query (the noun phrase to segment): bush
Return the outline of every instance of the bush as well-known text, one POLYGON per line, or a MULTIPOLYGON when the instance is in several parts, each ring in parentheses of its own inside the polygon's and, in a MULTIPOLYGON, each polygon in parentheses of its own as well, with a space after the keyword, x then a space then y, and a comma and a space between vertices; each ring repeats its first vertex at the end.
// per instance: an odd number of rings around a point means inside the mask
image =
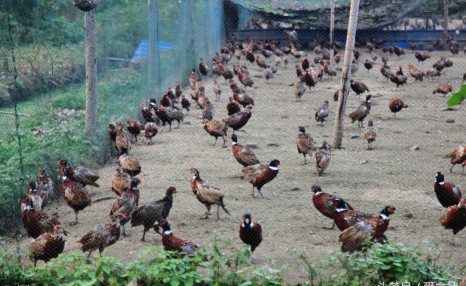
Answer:
POLYGON ((401 243, 387 244, 377 247, 370 248, 371 246, 367 245, 365 250, 352 255, 344 253, 330 253, 328 259, 319 266, 311 265, 304 256, 301 257, 307 267, 310 277, 310 285, 332 285, 336 286, 377 285, 388 285, 393 282, 400 286, 402 282, 408 282, 412 285, 424 285, 424 282, 448 283, 454 281, 458 284, 459 278, 453 274, 454 270, 463 270, 457 265, 453 266, 445 265, 441 266, 437 264, 440 258, 440 252, 437 245, 428 244, 427 255, 423 254, 416 245, 411 246, 407 246, 401 243), (432 254, 432 249, 435 249, 434 254, 432 254))
MULTIPOLYGON (((161 246, 147 248, 134 260, 125 264, 116 258, 96 255, 89 261, 82 252, 63 255, 46 263, 40 263, 35 269, 31 264, 23 265, 13 252, 12 247, 0 241, 0 271, 0 285, 126 285, 130 283, 141 286, 162 285, 284 285, 283 276, 287 266, 280 269, 274 267, 255 265, 250 262, 250 250, 245 248, 228 255, 222 252, 217 245, 199 251, 191 257, 181 256, 176 253, 164 251, 161 246)), ((412 285, 422 285, 426 282, 431 282, 437 285, 453 285, 459 282, 459 278, 452 274, 455 270, 461 272, 464 267, 439 264, 440 252, 436 245, 426 244, 427 252, 435 254, 422 254, 419 246, 406 246, 400 243, 393 243, 351 255, 342 253, 330 253, 327 260, 316 266, 308 262, 304 255, 300 257, 309 270, 310 281, 301 283, 299 285, 345 286, 350 285, 400 285, 404 282, 408 282, 412 285)))
POLYGON ((0 285, 126 285, 131 282, 135 285, 224 285, 282 285, 281 270, 256 266, 249 262, 250 251, 246 249, 240 250, 234 256, 229 257, 222 253, 215 247, 211 250, 200 250, 193 257, 181 256, 177 253, 165 251, 160 247, 150 247, 145 250, 133 261, 125 265, 119 259, 97 255, 90 260, 85 257, 83 253, 70 253, 51 260, 47 263, 41 263, 35 268, 30 265, 22 265, 10 251, 0 253, 0 285), (205 268, 209 271, 201 271, 205 268))
POLYGON ((197 271, 199 267, 208 267, 205 262, 206 254, 204 250, 199 251, 192 257, 185 256, 181 258, 173 252, 164 251, 159 247, 152 247, 147 249, 132 262, 126 266, 124 276, 128 282, 132 281, 135 286, 138 283, 144 285, 196 285, 206 281, 205 277, 197 271))
POLYGON ((211 263, 209 268, 210 274, 210 281, 215 285, 283 285, 283 280, 282 273, 285 268, 281 269, 281 270, 273 268, 256 266, 250 262, 250 257, 251 253, 249 248, 245 248, 235 253, 233 257, 225 256, 215 244, 209 254, 211 263))
POLYGON ((0 238, 0 285, 24 285, 24 282, 28 267, 24 266, 19 260, 20 256, 17 255, 14 251, 14 247, 10 244, 7 243, 0 238))
POLYGON ((103 256, 96 256, 90 260, 85 257, 83 253, 71 253, 67 255, 62 255, 45 264, 41 264, 35 268, 31 267, 26 278, 26 282, 35 283, 39 285, 126 285, 126 280, 124 276, 124 267, 120 260, 116 258, 103 256))

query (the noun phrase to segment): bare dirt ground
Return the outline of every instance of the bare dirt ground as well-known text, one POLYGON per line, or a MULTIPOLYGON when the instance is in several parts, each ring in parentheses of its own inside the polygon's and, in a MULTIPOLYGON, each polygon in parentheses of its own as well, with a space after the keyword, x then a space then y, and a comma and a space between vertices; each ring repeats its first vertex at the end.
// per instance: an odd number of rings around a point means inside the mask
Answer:
MULTIPOLYGON (((201 110, 193 106, 180 128, 158 134, 153 145, 147 145, 141 138, 130 151, 141 160, 142 169, 141 204, 150 200, 162 198, 167 187, 175 186, 178 190, 169 219, 175 234, 205 246, 216 241, 227 253, 244 246, 238 236, 238 226, 243 214, 249 212, 263 224, 264 240, 254 254, 255 263, 278 266, 289 264, 285 280, 290 283, 305 281, 309 276, 299 261, 299 255, 304 254, 316 263, 322 261, 330 250, 339 251, 338 230, 323 229, 333 223, 314 208, 310 188, 314 183, 320 185, 324 191, 338 194, 344 198, 356 209, 367 213, 378 214, 385 205, 391 204, 398 208, 386 233, 390 240, 409 244, 427 240, 438 242, 444 258, 451 257, 451 263, 459 265, 466 264, 466 257, 462 254, 466 245, 464 230, 457 235, 458 245, 452 245, 453 237, 452 231, 443 229, 438 220, 445 211, 436 199, 433 187, 437 170, 444 172, 446 179, 466 190, 466 176, 462 175, 460 166, 456 166, 453 173, 449 172, 450 163, 447 154, 459 145, 464 143, 466 111, 463 104, 450 111, 442 111, 447 98, 431 92, 440 82, 450 82, 455 90, 459 87, 466 63, 465 55, 451 56, 450 52, 433 52, 432 57, 419 65, 412 51, 406 50, 406 54, 399 57, 392 55, 389 60, 394 70, 401 63, 408 78, 406 86, 398 88, 384 79, 380 73, 381 55, 370 73, 363 68, 363 61, 370 56, 365 49, 361 49, 360 68, 354 78, 367 84, 373 97, 372 109, 368 119, 374 120, 379 132, 372 151, 368 151, 361 130, 346 117, 343 150, 333 150, 330 165, 323 177, 317 176, 314 157, 306 166, 296 149, 297 126, 303 125, 318 144, 332 137, 336 104, 333 100, 333 94, 339 83, 339 79, 325 77, 312 91, 307 90, 300 102, 296 102, 291 83, 296 82, 294 64, 298 62, 290 58, 290 64, 278 70, 273 79, 266 81, 257 65, 248 64, 255 86, 246 90, 255 100, 254 113, 242 132, 238 132, 239 143, 256 143, 258 147, 254 151, 262 163, 278 158, 281 162, 279 175, 261 191, 268 199, 252 198, 250 184, 241 179, 241 167, 232 156, 230 137, 226 148, 222 148, 221 138, 216 146, 212 146, 214 139, 205 132, 200 117, 201 110), (202 178, 219 186, 225 194, 225 203, 231 214, 227 215, 221 211, 219 220, 214 214, 209 220, 200 219, 206 208, 193 197, 188 181, 188 170, 193 167, 198 168, 202 178), (444 76, 417 82, 408 75, 407 64, 411 63, 424 70, 430 67, 441 55, 453 59, 454 65, 444 76), (322 127, 314 121, 314 111, 326 99, 330 101, 331 114, 322 127), (394 117, 388 107, 388 100, 395 96, 403 98, 408 106, 394 117), (419 146, 419 150, 410 150, 413 145, 419 146), (446 123, 447 119, 453 119, 455 123, 446 123)), ((78 238, 98 224, 107 222, 112 200, 95 203, 80 213, 80 224, 67 228, 72 234, 67 241, 64 252, 79 251, 78 238)), ((127 224, 131 234, 105 250, 104 254, 127 260, 134 258, 146 246, 162 244, 160 236, 152 231, 146 235, 146 242, 141 242, 142 228, 132 228, 127 224)), ((111 178, 116 166, 113 160, 100 169, 100 188, 89 187, 94 198, 111 196, 111 178)), ((231 92, 221 79, 223 92, 220 101, 216 101, 211 89, 212 80, 206 81, 206 89, 216 108, 215 120, 226 119, 226 104, 231 92)), ((74 213, 65 204, 55 205, 47 211, 58 212, 62 221, 67 222, 74 220, 74 213)), ((351 90, 348 100, 346 114, 352 111, 360 102, 351 90)), ((25 246, 30 241, 25 234, 21 244, 25 246)), ((312 61, 314 52, 307 57, 312 61)))

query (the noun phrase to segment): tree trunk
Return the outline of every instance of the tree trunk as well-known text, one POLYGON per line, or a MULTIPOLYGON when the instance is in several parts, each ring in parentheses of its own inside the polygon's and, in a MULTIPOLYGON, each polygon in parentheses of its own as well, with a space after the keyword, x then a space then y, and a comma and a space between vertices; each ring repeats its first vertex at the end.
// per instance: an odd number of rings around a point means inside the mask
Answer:
POLYGON ((86 61, 86 107, 85 130, 85 135, 89 137, 91 136, 95 136, 96 132, 97 118, 97 93, 96 89, 97 85, 97 74, 96 51, 96 14, 94 9, 85 13, 86 31, 85 41, 86 61))
POLYGON ((150 89, 157 91, 160 87, 160 79, 159 60, 158 33, 158 9, 157 0, 148 0, 149 20, 149 79, 150 89))
POLYGON ((359 8, 359 0, 352 0, 351 4, 348 27, 346 43, 345 50, 344 60, 341 79, 339 88, 340 94, 337 105, 335 120, 334 130, 331 144, 333 148, 337 149, 341 149, 342 145, 343 136, 344 130, 344 123, 346 103, 347 98, 349 91, 349 75, 353 58, 353 53, 355 42, 357 27, 359 8))
POLYGON ((330 42, 330 66, 333 67, 334 67, 335 64, 334 59, 334 29, 335 5, 335 0, 330 0, 330 36, 329 34, 330 42))

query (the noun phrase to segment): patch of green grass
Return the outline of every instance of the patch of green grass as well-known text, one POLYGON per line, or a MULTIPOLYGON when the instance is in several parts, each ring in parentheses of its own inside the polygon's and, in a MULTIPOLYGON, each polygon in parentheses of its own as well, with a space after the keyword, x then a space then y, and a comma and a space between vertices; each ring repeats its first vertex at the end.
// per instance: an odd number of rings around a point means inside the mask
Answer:
POLYGON ((84 110, 86 107, 86 96, 83 91, 79 91, 78 93, 72 94, 66 93, 59 96, 53 99, 50 106, 56 109, 58 108, 65 109, 69 109, 84 110))

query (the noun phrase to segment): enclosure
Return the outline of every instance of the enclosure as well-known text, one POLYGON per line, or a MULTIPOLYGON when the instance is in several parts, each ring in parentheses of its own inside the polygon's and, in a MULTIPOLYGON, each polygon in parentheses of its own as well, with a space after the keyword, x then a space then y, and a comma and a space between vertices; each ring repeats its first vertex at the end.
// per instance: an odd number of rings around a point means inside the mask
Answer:
MULTIPOLYGON (((331 1, 284 1, 206 0, 148 1, 142 4, 131 1, 94 1, 98 5, 89 12, 81 11, 69 1, 23 1, 2 1, 0 12, 2 71, 0 107, 0 165, 0 229, 2 246, 39 278, 43 260, 35 271, 26 255, 32 239, 25 229, 22 198, 29 193, 28 180, 37 180, 39 167, 45 169, 53 183, 52 199, 42 209, 51 216, 56 216, 68 233, 62 256, 70 262, 81 249, 80 238, 98 225, 111 222, 109 215, 117 196, 112 190, 112 182, 118 163, 118 156, 108 131, 108 125, 136 118, 141 122, 143 131, 128 152, 140 161, 139 207, 150 201, 162 199, 168 187, 177 188, 168 220, 174 235, 193 242, 209 253, 217 251, 224 257, 231 257, 248 247, 239 237, 243 215, 249 213, 262 227, 263 240, 254 252, 246 254, 244 271, 237 275, 258 284, 272 284, 263 272, 249 272, 249 265, 276 277, 279 284, 301 285, 322 283, 326 285, 371 285, 375 283, 430 283, 459 284, 466 264, 464 229, 455 235, 441 225, 440 219, 447 209, 439 203, 434 188, 437 172, 443 172, 446 181, 464 189, 466 178, 460 164, 451 168, 449 154, 459 146, 465 146, 465 110, 463 102, 447 108, 447 101, 464 83, 466 72, 465 1, 360 1, 355 47, 359 68, 349 78, 365 83, 370 90, 359 97, 347 86, 342 148, 330 148, 331 158, 328 168, 320 177, 316 168, 315 154, 324 141, 333 142, 339 101, 334 100, 335 91, 341 88, 343 74, 350 1, 335 1, 335 28, 333 39, 341 61, 327 64, 336 71, 335 77, 324 73, 319 50, 330 49, 330 27, 331 1), (322 215, 314 206, 311 186, 320 186, 324 192, 340 196, 356 210, 377 216, 387 204, 397 208, 386 231, 387 245, 374 244, 373 249, 401 245, 432 267, 425 276, 388 276, 401 262, 395 261, 371 280, 357 280, 358 272, 374 273, 343 262, 367 255, 362 252, 340 257, 339 228, 329 229, 333 220, 322 215), (205 131, 205 112, 194 99, 197 91, 189 87, 192 67, 205 87, 205 93, 215 110, 213 119, 221 122, 228 117, 226 106, 234 93, 227 78, 212 73, 215 57, 229 55, 231 59, 220 59, 231 72, 237 64, 246 66, 254 85, 245 87, 234 74, 233 79, 254 101, 249 122, 236 133, 239 143, 250 147, 261 163, 267 164, 275 159, 280 161, 278 175, 264 186, 255 198, 251 196, 252 187, 232 153, 232 129, 228 129, 225 146, 205 131), (148 107, 150 97, 160 103, 167 88, 173 88, 181 79, 182 95, 191 100, 191 109, 183 111, 184 121, 161 128, 151 141, 145 138, 142 102, 148 107), (76 215, 63 198, 58 161, 63 159, 75 166, 85 166, 99 172, 98 187, 86 185, 93 203, 79 212, 79 224, 72 225, 76 215), (96 18, 97 119, 94 136, 85 135, 87 112, 86 89, 90 76, 86 74, 87 39, 91 14, 96 18), (220 208, 219 219, 215 203, 208 219, 202 219, 207 208, 193 195, 191 167, 198 169, 201 178, 221 190, 228 214, 220 208), (296 97, 297 69, 307 57, 313 70, 323 72, 300 98, 296 97), (295 143, 300 125, 312 136, 315 149, 306 164, 295 143), (439 76, 424 75, 422 82, 410 75, 408 64, 426 73, 441 58, 450 59, 453 65, 442 70, 439 76), (278 67, 272 78, 266 78, 265 69, 247 60, 244 54, 235 58, 235 49, 243 45, 267 65, 278 67), (360 128, 348 118, 370 92, 372 96, 370 112, 360 128), (393 72, 402 69, 408 82, 399 86, 381 74, 383 56, 393 72), (378 134, 370 151, 364 133, 369 119, 374 122, 378 134), (316 121, 315 114, 325 100, 329 101, 330 114, 322 124, 316 121), (395 114, 388 108, 392 97, 402 98, 406 107, 395 114), (210 70, 204 79, 198 70, 201 57, 210 70), (436 91, 440 84, 451 84, 451 90, 444 95, 436 91), (419 61, 414 53, 424 53, 430 56, 424 61, 419 61), (214 80, 219 84, 221 95, 214 95, 214 80), (266 44, 272 45, 270 57, 265 57, 266 44), (403 49, 399 56, 389 51, 395 47, 403 49), (372 70, 364 67, 366 60, 373 62, 372 70), (294 47, 298 52, 278 53, 294 47), (291 31, 296 31, 297 39, 290 37, 291 31)), ((128 222, 125 227, 128 234, 103 250, 103 255, 120 259, 110 271, 122 271, 119 265, 132 264, 147 247, 163 245, 161 235, 150 229, 142 242, 142 226, 134 227, 128 222)), ((212 267, 200 268, 199 272, 213 285, 212 267)), ((2 262, 0 281, 8 281, 7 264, 2 262)), ((94 283, 104 285, 112 283, 97 277, 94 283)), ((170 282, 163 280, 152 280, 153 286, 170 282)), ((91 254, 91 261, 100 261, 97 254, 91 254)), ((224 285, 241 284, 233 279, 224 285)), ((173 104, 181 108, 181 99, 173 104)))

